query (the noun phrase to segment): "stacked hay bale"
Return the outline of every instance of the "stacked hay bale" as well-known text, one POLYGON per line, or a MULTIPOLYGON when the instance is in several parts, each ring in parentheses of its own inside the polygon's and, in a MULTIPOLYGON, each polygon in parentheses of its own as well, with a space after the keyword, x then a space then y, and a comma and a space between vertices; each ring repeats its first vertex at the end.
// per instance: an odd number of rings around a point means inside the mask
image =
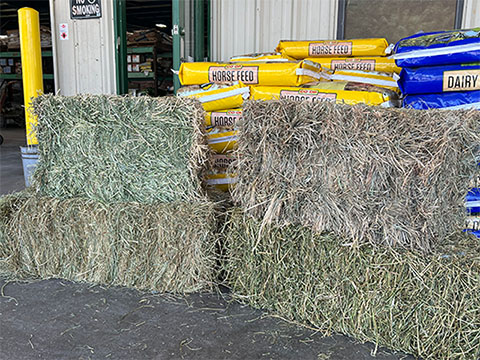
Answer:
POLYGON ((0 249, 2 268, 18 277, 60 277, 65 279, 164 291, 187 292, 208 288, 215 277, 215 208, 203 193, 200 180, 207 157, 207 146, 202 135, 203 111, 197 102, 189 99, 169 98, 98 96, 82 96, 66 97, 47 95, 34 100, 34 110, 40 120, 38 130, 40 161, 34 176, 32 188, 25 192, 1 199, 0 249))
POLYGON ((244 120, 239 127, 238 152, 243 155, 238 161, 238 182, 231 196, 239 208, 233 211, 228 227, 225 264, 227 279, 238 299, 275 312, 288 319, 313 325, 329 332, 338 332, 425 358, 477 359, 480 355, 480 242, 462 231, 466 216, 463 199, 468 191, 468 180, 479 175, 475 157, 479 155, 476 145, 480 143, 480 114, 474 111, 456 112, 402 110, 303 102, 274 101, 270 102, 250 102, 244 106, 244 120))
POLYGON ((177 74, 182 86, 177 95, 198 98, 207 112, 206 119, 208 142, 215 153, 222 156, 214 156, 212 168, 207 176, 207 185, 225 191, 233 187, 237 180, 235 167, 230 167, 231 172, 227 173, 224 167, 215 164, 235 163, 235 159, 230 155, 236 146, 237 134, 236 124, 242 120, 242 106, 245 99, 266 100, 284 98, 300 101, 318 102, 323 101, 352 104, 362 103, 370 105, 396 106, 398 98, 396 80, 392 78, 394 73, 399 71, 393 60, 386 59, 387 43, 385 39, 366 39, 362 40, 295 42, 280 42, 276 53, 252 54, 232 57, 229 63, 199 62, 182 64, 177 74), (353 63, 355 70, 345 75, 334 73, 332 70, 343 71, 353 63), (328 51, 341 51, 342 58, 332 57, 328 51), (373 71, 370 72, 358 71, 358 69, 373 71), (378 73, 379 70, 392 73, 378 73), (348 52, 344 51, 346 45, 348 52), (365 58, 357 56, 370 56, 365 58))
MULTIPOLYGON (((396 45, 393 57, 398 65, 403 68, 400 74, 399 84, 403 98, 403 106, 407 108, 420 109, 440 108, 445 110, 468 109, 473 108, 480 109, 480 67, 478 63, 480 56, 480 29, 472 29, 416 34, 400 40, 396 45)), ((474 204, 480 200, 480 188, 473 183, 471 190, 467 196, 467 209, 471 215, 466 224, 466 229, 480 237, 477 214, 480 210, 474 204)))
POLYGON ((233 214, 229 225, 227 258, 225 262, 228 281, 237 299, 256 307, 267 309, 289 320, 315 327, 327 334, 342 333, 364 342, 370 342, 395 350, 413 354, 424 359, 462 359, 477 360, 480 356, 480 247, 478 241, 462 237, 438 248, 434 254, 426 255, 417 251, 399 250, 383 247, 362 246, 353 248, 344 243, 344 239, 336 237, 332 234, 318 234, 305 227, 290 225, 283 227, 262 224, 259 220, 247 216, 240 210, 233 214))

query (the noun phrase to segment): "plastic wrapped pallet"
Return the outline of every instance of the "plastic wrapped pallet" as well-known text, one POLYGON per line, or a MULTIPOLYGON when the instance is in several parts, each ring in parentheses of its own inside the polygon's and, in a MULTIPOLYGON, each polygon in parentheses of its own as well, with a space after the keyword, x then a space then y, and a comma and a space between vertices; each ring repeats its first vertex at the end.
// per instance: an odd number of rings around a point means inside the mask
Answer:
POLYGON ((480 64, 461 64, 459 65, 438 66, 414 68, 404 68, 401 73, 398 83, 400 89, 403 94, 419 94, 436 93, 458 91, 469 91, 480 90, 480 64))
POLYGON ((210 83, 222 83, 236 81, 240 81, 245 84, 252 85, 285 85, 296 86, 313 81, 317 80, 321 78, 321 65, 310 61, 302 61, 300 62, 269 62, 221 63, 198 62, 186 63, 182 63, 178 74, 181 85, 190 85, 210 83))
POLYGON ((241 120, 243 112, 241 108, 236 109, 230 109, 211 112, 207 112, 205 117, 205 121, 206 129, 209 130, 215 127, 234 127, 237 122, 241 120))
POLYGON ((386 92, 381 93, 377 92, 340 90, 333 90, 313 87, 309 88, 289 87, 279 87, 253 86, 251 89, 251 99, 256 100, 270 100, 283 98, 298 101, 320 102, 327 101, 352 105, 362 103, 373 106, 394 107, 398 105, 396 101, 386 92))
POLYGON ((231 86, 218 88, 216 87, 212 90, 208 89, 191 92, 180 93, 179 96, 184 96, 198 99, 202 104, 205 111, 213 111, 229 109, 241 107, 245 99, 248 99, 250 91, 249 87, 240 82, 236 82, 231 86))
POLYGON ((349 70, 372 71, 388 73, 395 73, 399 74, 402 68, 396 67, 395 60, 385 57, 381 57, 342 57, 338 58, 334 57, 322 58, 307 58, 306 60, 315 62, 321 65, 322 69, 337 70, 349 70))
POLYGON ((386 39, 380 38, 372 38, 368 39, 340 40, 298 41, 286 41, 282 40, 275 50, 283 55, 297 59, 303 59, 311 57, 339 57, 362 56, 385 56, 388 46, 386 39))
POLYGON ((479 91, 457 92, 434 94, 407 95, 403 101, 403 107, 421 110, 440 108, 447 110, 472 109, 470 108, 480 109, 480 89, 479 91))
POLYGON ((402 39, 396 44, 392 58, 395 59, 397 66, 402 67, 416 67, 455 64, 478 62, 480 58, 480 28, 471 29, 424 33, 416 34, 406 38, 402 39))

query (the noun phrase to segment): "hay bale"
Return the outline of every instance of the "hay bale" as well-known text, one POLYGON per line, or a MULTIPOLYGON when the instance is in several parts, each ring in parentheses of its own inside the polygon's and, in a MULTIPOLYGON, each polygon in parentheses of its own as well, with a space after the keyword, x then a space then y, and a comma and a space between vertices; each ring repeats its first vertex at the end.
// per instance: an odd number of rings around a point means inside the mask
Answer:
POLYGON ((3 198, 0 207, 2 214, 0 229, 3 238, 0 242, 1 270, 7 270, 17 278, 62 278, 74 281, 83 281, 99 284, 118 285, 142 289, 175 292, 192 292, 209 288, 214 280, 216 263, 215 210, 211 202, 179 202, 150 204, 128 203, 106 204, 90 200, 76 198, 66 200, 18 194, 3 198))
POLYGON ((244 217, 240 211, 235 211, 229 224, 225 266, 228 282, 232 288, 236 298, 253 306, 268 309, 288 319, 312 325, 327 332, 337 332, 351 336, 361 341, 369 341, 396 350, 407 352, 426 359, 480 359, 480 241, 461 233, 455 245, 446 244, 434 254, 426 255, 418 252, 366 245, 354 248, 346 245, 332 235, 314 233, 308 228, 291 225, 282 228, 264 224, 250 217, 244 217))
MULTIPOLYGON (((0 259, 5 259, 11 255, 8 245, 7 227, 7 223, 11 217, 13 213, 17 210, 23 200, 24 200, 25 192, 21 192, 23 193, 18 193, 0 196, 0 259)), ((0 272, 1 274, 3 269, 2 265, 4 265, 5 261, 0 261, 0 272)))
POLYGON ((464 199, 468 190, 469 180, 478 170, 475 161, 480 141, 480 111, 424 111, 302 102, 270 101, 266 102, 248 102, 244 109, 244 119, 239 125, 238 152, 241 156, 237 164, 238 182, 232 196, 236 204, 267 224, 274 223, 278 225, 297 224, 310 227, 317 232, 334 231, 353 244, 370 243, 431 251, 434 246, 462 229, 465 219, 464 199))
POLYGON ((194 100, 174 97, 161 98, 95 95, 83 95, 70 97, 45 95, 35 99, 33 103, 34 112, 38 115, 38 132, 40 160, 34 175, 33 186, 40 196, 64 198, 82 197, 109 203, 130 201, 146 203, 193 200, 202 198, 201 183, 203 167, 207 159, 208 147, 202 134, 204 112, 199 103, 194 100))

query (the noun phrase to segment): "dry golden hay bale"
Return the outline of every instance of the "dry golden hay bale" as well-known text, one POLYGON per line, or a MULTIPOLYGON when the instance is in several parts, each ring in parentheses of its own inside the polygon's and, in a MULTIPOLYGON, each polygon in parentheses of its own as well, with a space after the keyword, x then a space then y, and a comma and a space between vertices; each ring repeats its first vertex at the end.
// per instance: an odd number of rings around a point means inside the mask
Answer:
POLYGON ((434 253, 427 255, 420 252, 367 245, 356 247, 346 246, 332 234, 316 234, 304 227, 291 225, 282 227, 264 224, 236 209, 228 225, 226 252, 224 263, 227 279, 237 299, 254 306, 267 309, 290 320, 314 326, 327 333, 334 332, 345 334, 362 341, 368 341, 396 350, 410 353, 425 359, 467 359, 476 360, 480 358, 480 242, 470 235, 460 233, 453 244, 445 244, 434 253))
POLYGON ((441 241, 462 229, 465 219, 464 198, 468 190, 469 181, 478 170, 475 159, 479 155, 480 133, 480 111, 448 111, 436 110, 424 111, 319 103, 279 101, 250 102, 245 105, 243 121, 239 124, 238 147, 239 160, 237 164, 238 182, 232 194, 235 203, 250 214, 266 223, 274 223, 278 225, 297 224, 307 226, 318 232, 334 231, 353 244, 370 243, 430 251, 441 241))
POLYGON ((216 276, 216 213, 212 202, 201 201, 189 203, 185 202, 159 203, 154 204, 124 203, 106 204, 90 200, 76 198, 67 200, 33 196, 23 193, 0 198, 0 269, 9 273, 16 278, 57 278, 101 284, 118 285, 142 289, 173 292, 192 292, 210 288, 216 276))
POLYGON ((195 100, 176 97, 159 98, 97 95, 62 96, 46 95, 35 99, 33 103, 34 111, 38 116, 38 132, 40 161, 34 175, 33 185, 40 195, 63 198, 82 197, 109 203, 133 201, 145 203, 191 200, 202 198, 201 181, 208 153, 204 132, 204 112, 200 104, 195 100))

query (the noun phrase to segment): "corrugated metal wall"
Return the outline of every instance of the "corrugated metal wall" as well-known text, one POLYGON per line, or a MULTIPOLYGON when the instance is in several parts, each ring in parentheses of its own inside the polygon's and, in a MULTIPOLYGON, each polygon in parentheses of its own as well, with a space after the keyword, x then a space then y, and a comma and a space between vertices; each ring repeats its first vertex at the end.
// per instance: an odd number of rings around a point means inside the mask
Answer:
POLYGON ((462 28, 469 28, 480 27, 480 0, 465 0, 463 15, 462 28))
POLYGON ((212 51, 212 61, 227 61, 231 56, 259 52, 270 52, 274 50, 280 40, 285 39, 299 40, 306 39, 335 39, 337 29, 337 12, 338 0, 240 0, 212 0, 211 22, 212 26, 212 37, 211 41, 212 51))
POLYGON ((73 95, 82 93, 101 94, 116 94, 116 79, 113 7, 113 1, 102 1, 102 17, 98 19, 90 19, 74 20, 70 19, 70 1, 62 0, 50 0, 50 9, 52 29, 52 39, 54 54, 54 71, 56 91, 63 95, 73 95), (69 40, 60 40, 59 33, 59 26, 62 22, 68 24, 69 30, 69 40))

